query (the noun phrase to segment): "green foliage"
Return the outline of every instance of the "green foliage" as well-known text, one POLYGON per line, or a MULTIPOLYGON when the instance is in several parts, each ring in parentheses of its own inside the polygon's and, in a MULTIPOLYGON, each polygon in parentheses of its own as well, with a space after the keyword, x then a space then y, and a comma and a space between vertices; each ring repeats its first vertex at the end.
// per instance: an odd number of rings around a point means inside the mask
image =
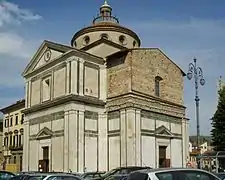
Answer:
POLYGON ((225 87, 224 87, 218 92, 219 96, 218 102, 217 109, 213 117, 212 118, 212 131, 211 129, 212 141, 213 143, 211 144, 215 147, 214 150, 217 151, 225 151, 225 87))

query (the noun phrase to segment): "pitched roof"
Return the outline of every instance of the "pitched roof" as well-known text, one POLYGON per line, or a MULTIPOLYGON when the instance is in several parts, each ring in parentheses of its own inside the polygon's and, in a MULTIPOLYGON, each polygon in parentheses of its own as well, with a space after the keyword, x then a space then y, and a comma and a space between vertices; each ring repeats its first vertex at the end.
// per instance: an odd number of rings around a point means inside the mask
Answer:
POLYGON ((128 52, 136 51, 141 50, 157 50, 161 52, 166 58, 167 56, 167 59, 171 61, 181 72, 183 75, 184 76, 186 76, 186 73, 174 62, 160 49, 158 48, 131 48, 129 49, 124 49, 120 51, 110 55, 105 58, 107 58, 116 57, 114 56, 119 56, 121 54, 128 52))

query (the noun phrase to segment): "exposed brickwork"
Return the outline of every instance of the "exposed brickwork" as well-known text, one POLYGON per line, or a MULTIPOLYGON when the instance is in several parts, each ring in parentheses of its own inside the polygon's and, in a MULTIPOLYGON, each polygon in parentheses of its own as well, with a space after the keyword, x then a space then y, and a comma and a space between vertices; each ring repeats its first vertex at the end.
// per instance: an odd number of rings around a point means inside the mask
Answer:
POLYGON ((130 90, 131 80, 131 67, 129 61, 129 59, 125 56, 126 57, 115 58, 115 62, 114 59, 107 64, 108 68, 108 74, 107 78, 108 86, 108 97, 112 97, 120 95, 126 93, 130 90))
POLYGON ((182 105, 183 103, 183 72, 165 55, 158 49, 144 49, 140 48, 131 50, 127 53, 124 59, 120 59, 111 57, 110 64, 114 61, 114 65, 110 65, 108 68, 108 97, 112 97, 126 93, 130 91, 135 91, 140 92, 144 94, 154 96, 155 94, 155 77, 159 76, 163 79, 160 83, 160 97, 165 100, 182 105))

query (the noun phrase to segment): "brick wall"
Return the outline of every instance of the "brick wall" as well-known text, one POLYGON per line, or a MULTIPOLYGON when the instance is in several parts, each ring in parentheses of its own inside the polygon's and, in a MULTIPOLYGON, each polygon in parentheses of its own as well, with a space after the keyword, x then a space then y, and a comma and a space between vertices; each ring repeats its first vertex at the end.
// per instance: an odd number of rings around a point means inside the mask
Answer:
POLYGON ((175 64, 164 54, 158 49, 144 49, 140 48, 131 50, 126 53, 119 53, 122 55, 113 56, 109 57, 108 68, 108 97, 113 97, 131 91, 137 91, 141 93, 154 96, 155 94, 155 77, 159 76, 163 79, 160 83, 160 96, 162 99, 170 101, 179 104, 183 104, 183 74, 179 67, 175 64))

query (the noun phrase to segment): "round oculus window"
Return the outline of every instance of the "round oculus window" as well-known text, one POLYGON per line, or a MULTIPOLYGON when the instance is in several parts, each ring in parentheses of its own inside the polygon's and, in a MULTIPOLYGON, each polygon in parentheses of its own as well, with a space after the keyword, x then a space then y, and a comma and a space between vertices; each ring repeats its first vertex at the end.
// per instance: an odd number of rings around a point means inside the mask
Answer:
POLYGON ((122 34, 119 38, 119 42, 123 45, 127 44, 126 43, 126 37, 123 35, 122 34))
POLYGON ((109 39, 109 38, 108 34, 104 33, 102 35, 101 33, 101 38, 104 39, 109 39))
POLYGON ((51 50, 49 49, 47 49, 44 55, 44 59, 45 61, 49 61, 51 58, 51 50))
POLYGON ((90 41, 90 37, 89 36, 85 36, 84 39, 84 45, 88 45, 90 41))

